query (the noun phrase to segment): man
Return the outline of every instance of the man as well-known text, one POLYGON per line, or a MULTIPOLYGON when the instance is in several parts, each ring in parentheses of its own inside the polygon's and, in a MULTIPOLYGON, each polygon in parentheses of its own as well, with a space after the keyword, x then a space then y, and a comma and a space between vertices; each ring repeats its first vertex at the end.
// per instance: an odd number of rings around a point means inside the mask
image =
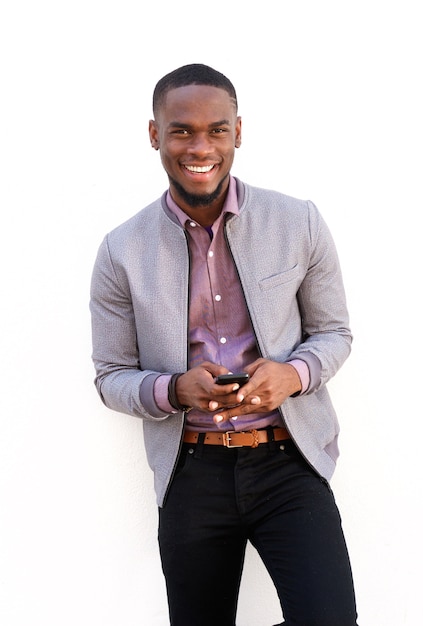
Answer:
POLYGON ((350 353, 351 338, 340 269, 332 238, 315 205, 271 191, 251 187, 230 175, 235 149, 241 145, 241 125, 234 86, 224 75, 207 66, 194 64, 180 68, 162 78, 155 87, 149 133, 152 148, 159 151, 170 185, 162 197, 106 236, 100 248, 93 273, 91 301, 96 386, 103 401, 111 409, 143 418, 147 457, 154 472, 159 512, 159 542, 172 626, 234 626, 246 542, 250 541, 258 551, 278 591, 286 626, 355 626, 356 612, 351 572, 337 507, 328 483, 337 461, 338 422, 325 385, 350 353), (244 371, 250 376, 246 383, 217 384, 216 376, 244 371))

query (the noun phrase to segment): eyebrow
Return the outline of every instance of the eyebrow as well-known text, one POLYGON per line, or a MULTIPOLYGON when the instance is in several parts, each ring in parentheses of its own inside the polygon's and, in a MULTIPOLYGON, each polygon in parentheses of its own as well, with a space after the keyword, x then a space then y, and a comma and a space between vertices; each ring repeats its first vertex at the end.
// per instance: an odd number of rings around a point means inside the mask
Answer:
MULTIPOLYGON (((173 121, 171 122, 167 125, 171 128, 184 128, 191 129, 192 125, 183 122, 173 121)), ((227 119, 222 119, 224 120, 217 121, 210 124, 209 123, 209 128, 214 128, 220 126, 230 126, 231 122, 227 119)))

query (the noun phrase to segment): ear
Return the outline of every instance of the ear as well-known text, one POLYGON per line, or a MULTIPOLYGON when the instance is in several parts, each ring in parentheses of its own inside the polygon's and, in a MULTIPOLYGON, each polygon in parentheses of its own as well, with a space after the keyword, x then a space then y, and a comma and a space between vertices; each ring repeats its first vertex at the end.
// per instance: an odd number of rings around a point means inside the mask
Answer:
POLYGON ((235 131, 235 147, 238 148, 241 146, 241 134, 242 121, 240 116, 238 116, 235 131))
POLYGON ((149 123, 149 134, 151 145, 155 150, 159 150, 160 145, 159 142, 159 134, 157 124, 154 120, 150 120, 149 123))

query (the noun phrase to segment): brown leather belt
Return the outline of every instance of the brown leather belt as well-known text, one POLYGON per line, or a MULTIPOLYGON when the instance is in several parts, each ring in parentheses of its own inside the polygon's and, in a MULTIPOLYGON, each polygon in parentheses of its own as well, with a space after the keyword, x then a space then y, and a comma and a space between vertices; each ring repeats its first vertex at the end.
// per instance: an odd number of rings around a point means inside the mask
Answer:
MULTIPOLYGON (((259 444, 271 441, 267 430, 252 430, 239 432, 234 431, 222 432, 209 432, 205 433, 204 444, 211 445, 222 445, 229 448, 238 447, 249 447, 256 448, 259 444)), ((290 439, 288 431, 284 428, 273 428, 274 441, 280 441, 290 439)), ((200 433, 189 431, 185 431, 183 441, 187 443, 197 444, 200 433)))

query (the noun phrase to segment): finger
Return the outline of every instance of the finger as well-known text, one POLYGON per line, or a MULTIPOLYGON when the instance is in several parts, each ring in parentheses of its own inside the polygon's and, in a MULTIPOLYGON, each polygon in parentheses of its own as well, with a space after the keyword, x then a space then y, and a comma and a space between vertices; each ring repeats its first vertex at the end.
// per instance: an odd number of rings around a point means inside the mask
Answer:
POLYGON ((238 403, 242 403, 246 397, 250 397, 256 391, 260 384, 260 380, 250 378, 249 382, 242 386, 239 390, 237 394, 237 399, 238 403))
POLYGON ((220 406, 220 410, 223 411, 227 408, 232 408, 230 407, 236 406, 240 404, 235 397, 235 398, 231 395, 226 396, 221 396, 219 399, 209 400, 208 405, 208 409, 211 411, 216 411, 220 406))
POLYGON ((214 415, 213 420, 216 424, 219 424, 230 419, 230 414, 229 416, 227 412, 226 414, 218 414, 214 415))
POLYGON ((233 384, 230 383, 226 385, 217 385, 216 383, 211 391, 212 395, 217 396, 223 397, 228 395, 234 393, 239 390, 240 386, 238 382, 233 384))
POLYGON ((236 400, 238 404, 242 404, 244 402, 245 398, 248 398, 247 402, 254 405, 257 405, 261 403, 261 399, 259 395, 252 396, 245 392, 244 388, 242 388, 239 392, 236 397, 236 400))
POLYGON ((224 422, 226 422, 232 419, 232 420, 236 420, 238 417, 239 411, 237 407, 236 414, 237 415, 232 415, 232 411, 230 410, 225 411, 221 413, 214 415, 213 420, 216 424, 220 424, 224 422))
POLYGON ((248 404, 240 404, 235 406, 233 412, 236 413, 236 417, 232 415, 232 410, 230 409, 225 410, 221 406, 221 412, 214 414, 213 421, 217 424, 227 421, 231 419, 233 420, 240 415, 256 412, 250 407, 254 407, 257 412, 257 408, 261 403, 261 398, 258 396, 254 396, 248 399, 248 404))

